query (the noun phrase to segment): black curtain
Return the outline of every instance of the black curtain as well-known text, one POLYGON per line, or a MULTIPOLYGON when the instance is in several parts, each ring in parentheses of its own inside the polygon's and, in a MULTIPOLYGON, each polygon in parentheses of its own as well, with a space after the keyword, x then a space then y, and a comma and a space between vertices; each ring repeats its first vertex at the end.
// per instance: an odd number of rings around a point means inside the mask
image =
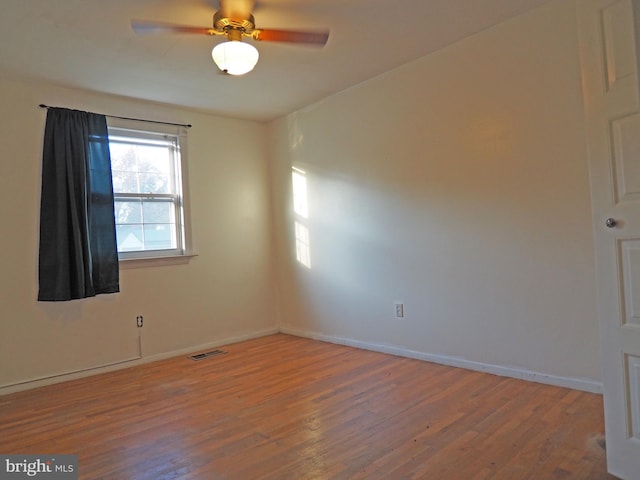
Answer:
POLYGON ((62 301, 90 297, 100 294, 119 292, 119 274, 115 227, 113 193, 107 125, 105 115, 60 108, 49 108, 45 127, 42 166, 42 184, 40 222, 39 285, 38 301, 62 301))

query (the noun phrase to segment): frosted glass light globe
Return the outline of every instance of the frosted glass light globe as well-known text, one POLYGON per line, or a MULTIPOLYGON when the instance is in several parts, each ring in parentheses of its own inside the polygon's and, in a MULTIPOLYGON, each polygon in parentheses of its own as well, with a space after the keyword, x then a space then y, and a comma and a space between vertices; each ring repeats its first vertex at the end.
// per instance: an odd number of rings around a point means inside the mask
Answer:
POLYGON ((214 47, 212 51, 212 58, 220 70, 231 75, 242 75, 251 71, 255 66, 259 58, 258 50, 250 44, 235 40, 231 40, 219 44, 214 47))

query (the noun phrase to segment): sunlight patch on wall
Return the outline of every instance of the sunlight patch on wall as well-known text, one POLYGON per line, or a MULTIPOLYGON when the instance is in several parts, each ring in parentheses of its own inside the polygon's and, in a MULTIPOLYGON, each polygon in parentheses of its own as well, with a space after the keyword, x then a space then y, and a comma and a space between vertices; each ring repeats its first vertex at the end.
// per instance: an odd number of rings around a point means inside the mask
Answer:
POLYGON ((293 204, 295 213, 305 219, 308 219, 308 206, 307 185, 306 172, 295 167, 292 167, 293 198, 293 204))
POLYGON ((297 261, 306 267, 311 268, 310 258, 309 237, 309 231, 307 227, 303 225, 296 221, 295 224, 296 255, 297 261))
POLYGON ((292 167, 293 205, 293 207, 296 219, 294 223, 295 233, 295 237, 296 257, 297 261, 306 267, 311 269, 310 252, 310 238, 308 226, 304 223, 308 218, 309 214, 308 209, 308 201, 306 172, 296 167, 292 167))

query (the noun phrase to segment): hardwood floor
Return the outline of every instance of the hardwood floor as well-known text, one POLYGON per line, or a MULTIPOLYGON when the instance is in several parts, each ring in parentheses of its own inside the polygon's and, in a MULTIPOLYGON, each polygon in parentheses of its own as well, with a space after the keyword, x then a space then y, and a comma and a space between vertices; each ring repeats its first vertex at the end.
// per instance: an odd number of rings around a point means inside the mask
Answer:
POLYGON ((597 444, 603 431, 602 398, 597 395, 469 371, 284 335, 276 335, 223 347, 227 354, 197 361, 182 357, 0 397, 0 454, 78 453, 80 478, 128 480, 203 479, 317 479, 542 480, 561 479, 602 480, 615 478, 605 473, 604 450, 597 444))

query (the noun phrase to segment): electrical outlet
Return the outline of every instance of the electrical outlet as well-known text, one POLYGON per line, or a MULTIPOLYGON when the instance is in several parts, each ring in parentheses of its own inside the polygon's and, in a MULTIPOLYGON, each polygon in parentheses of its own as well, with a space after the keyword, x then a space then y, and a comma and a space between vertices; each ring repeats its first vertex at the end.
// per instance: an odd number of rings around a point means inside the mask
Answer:
POLYGON ((398 318, 403 318, 404 316, 404 304, 400 302, 396 302, 395 305, 395 317, 398 318))
POLYGON ((136 319, 137 327, 139 328, 143 327, 143 317, 144 316, 140 315, 136 317, 136 319))

